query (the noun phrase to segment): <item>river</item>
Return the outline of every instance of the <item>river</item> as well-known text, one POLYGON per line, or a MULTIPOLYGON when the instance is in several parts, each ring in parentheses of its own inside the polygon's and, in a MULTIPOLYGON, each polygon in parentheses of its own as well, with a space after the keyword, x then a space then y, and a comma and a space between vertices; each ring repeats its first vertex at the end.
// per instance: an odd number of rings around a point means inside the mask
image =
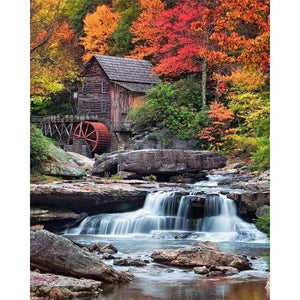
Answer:
MULTIPOLYGON (((177 190, 158 191, 148 194, 143 208, 133 212, 110 214, 102 214, 88 217, 76 228, 68 229, 63 235, 82 245, 89 245, 93 243, 107 244, 112 243, 118 250, 114 257, 125 257, 138 258, 148 261, 147 266, 143 267, 114 266, 117 270, 128 271, 134 275, 134 279, 128 284, 121 286, 104 286, 104 292, 99 299, 190 299, 217 300, 221 299, 236 300, 264 300, 270 298, 265 288, 268 275, 268 266, 264 258, 269 256, 269 241, 266 235, 258 230, 254 225, 246 222, 238 216, 234 201, 230 200, 224 195, 224 191, 230 191, 231 187, 218 185, 225 178, 211 176, 208 181, 199 182, 191 186, 189 195, 178 198, 177 190), (200 240, 209 240, 217 243, 221 251, 234 254, 245 254, 252 264, 253 270, 242 271, 235 275, 224 277, 208 277, 194 273, 193 270, 167 266, 153 262, 150 256, 154 249, 175 249, 191 245, 200 240), (192 214, 190 205, 196 195, 206 194, 204 213, 200 218, 192 214)), ((109 259, 106 263, 113 265, 113 260, 109 259)))

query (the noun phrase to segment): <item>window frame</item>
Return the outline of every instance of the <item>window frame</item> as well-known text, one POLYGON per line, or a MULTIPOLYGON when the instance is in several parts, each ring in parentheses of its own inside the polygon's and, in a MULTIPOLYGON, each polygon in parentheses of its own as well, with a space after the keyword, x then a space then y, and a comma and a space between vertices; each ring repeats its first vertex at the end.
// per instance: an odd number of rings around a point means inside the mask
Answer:
POLYGON ((82 93, 83 95, 87 95, 88 93, 87 83, 85 81, 83 82, 82 83, 82 93))
POLYGON ((102 94, 106 94, 107 92, 107 83, 106 82, 102 82, 101 85, 101 92, 102 94))
POLYGON ((104 100, 100 100, 100 113, 106 113, 107 111, 107 100, 103 99, 104 100))

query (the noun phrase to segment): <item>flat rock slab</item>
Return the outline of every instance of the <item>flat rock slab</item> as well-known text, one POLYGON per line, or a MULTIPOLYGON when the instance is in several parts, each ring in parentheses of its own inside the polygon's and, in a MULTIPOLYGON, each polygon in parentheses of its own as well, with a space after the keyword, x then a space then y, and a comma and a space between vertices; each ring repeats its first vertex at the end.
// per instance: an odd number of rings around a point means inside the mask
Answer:
POLYGON ((139 188, 130 184, 118 183, 112 183, 108 184, 104 183, 82 182, 72 183, 61 183, 39 184, 31 184, 30 189, 30 200, 31 208, 42 208, 54 210, 70 210, 76 213, 85 212, 89 214, 95 214, 105 212, 123 212, 137 209, 142 207, 149 188, 139 188))
POLYGON ((37 269, 43 272, 53 273, 59 275, 69 276, 77 278, 84 278, 97 280, 110 283, 128 282, 130 278, 127 274, 114 270, 111 266, 104 264, 100 257, 92 253, 83 250, 72 242, 64 237, 51 233, 45 230, 34 231, 36 232, 31 231, 30 236, 30 261, 32 270, 37 269))
POLYGON ((102 291, 101 286, 102 282, 90 279, 77 279, 77 278, 58 275, 47 273, 42 274, 31 270, 30 275, 30 291, 32 295, 39 297, 62 298, 69 299, 70 297, 75 298, 89 297, 96 296, 102 291))
POLYGON ((226 162, 226 158, 220 154, 208 151, 177 150, 173 149, 148 149, 144 150, 132 150, 116 152, 109 154, 102 155, 97 157, 92 171, 93 175, 102 175, 106 172, 112 173, 116 170, 124 172, 131 172, 140 175, 163 175, 170 174, 168 175, 180 174, 190 172, 199 172, 205 170, 210 170, 224 167, 226 162))

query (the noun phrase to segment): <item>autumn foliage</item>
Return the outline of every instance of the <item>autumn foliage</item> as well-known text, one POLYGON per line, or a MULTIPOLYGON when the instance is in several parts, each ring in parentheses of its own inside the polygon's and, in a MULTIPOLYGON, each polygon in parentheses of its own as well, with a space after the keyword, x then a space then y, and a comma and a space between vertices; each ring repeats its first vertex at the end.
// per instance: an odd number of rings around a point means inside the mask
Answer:
POLYGON ((54 0, 36 0, 31 2, 31 18, 30 61, 31 59, 30 70, 30 86, 31 98, 34 102, 49 98, 50 94, 59 92, 67 88, 66 82, 69 80, 73 81, 77 79, 78 69, 78 63, 76 55, 76 39, 74 31, 65 19, 65 2, 54 0), (73 53, 72 57, 69 53, 73 53))
POLYGON ((79 75, 84 65, 94 54, 121 56, 149 60, 164 82, 147 95, 148 105, 134 114, 139 122, 156 127, 162 126, 171 133, 179 135, 185 138, 192 137, 199 138, 200 147, 223 151, 230 149, 236 153, 242 152, 253 158, 262 169, 268 165, 269 142, 270 106, 269 84, 270 74, 270 0, 188 0, 182 1, 164 0, 32 0, 30 12, 31 38, 30 42, 31 66, 31 102, 54 101, 61 92, 68 93, 68 102, 80 79, 79 75), (157 121, 157 115, 164 118, 157 121), (141 119, 139 112, 144 112, 141 119))
POLYGON ((213 145, 212 149, 218 150, 224 142, 223 139, 234 133, 234 129, 229 127, 230 123, 234 118, 234 115, 232 111, 224 106, 222 103, 216 102, 210 103, 209 118, 211 122, 210 126, 203 128, 198 134, 199 139, 206 143, 210 143, 213 145))
POLYGON ((107 43, 110 36, 116 28, 119 17, 119 14, 112 12, 110 8, 106 5, 98 6, 95 12, 90 14, 87 14, 84 20, 84 28, 85 36, 80 39, 82 44, 85 49, 85 54, 83 57, 84 62, 86 62, 91 58, 93 54, 105 54, 108 49, 108 45, 107 43))

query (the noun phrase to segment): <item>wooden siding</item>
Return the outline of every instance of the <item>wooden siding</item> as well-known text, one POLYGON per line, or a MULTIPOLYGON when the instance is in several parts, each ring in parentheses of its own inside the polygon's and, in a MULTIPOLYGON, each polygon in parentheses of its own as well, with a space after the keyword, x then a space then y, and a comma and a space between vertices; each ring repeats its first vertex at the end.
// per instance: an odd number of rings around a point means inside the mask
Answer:
POLYGON ((95 59, 92 59, 90 63, 86 66, 84 74, 84 83, 86 84, 87 92, 85 95, 83 92, 83 84, 79 86, 78 91, 78 114, 90 114, 99 116, 99 121, 107 125, 108 128, 110 128, 111 103, 110 94, 109 89, 110 91, 111 86, 110 82, 106 75, 95 59), (107 92, 102 94, 102 83, 106 83, 107 87, 107 92), (106 108, 105 112, 103 112, 103 101, 106 102, 106 108))

